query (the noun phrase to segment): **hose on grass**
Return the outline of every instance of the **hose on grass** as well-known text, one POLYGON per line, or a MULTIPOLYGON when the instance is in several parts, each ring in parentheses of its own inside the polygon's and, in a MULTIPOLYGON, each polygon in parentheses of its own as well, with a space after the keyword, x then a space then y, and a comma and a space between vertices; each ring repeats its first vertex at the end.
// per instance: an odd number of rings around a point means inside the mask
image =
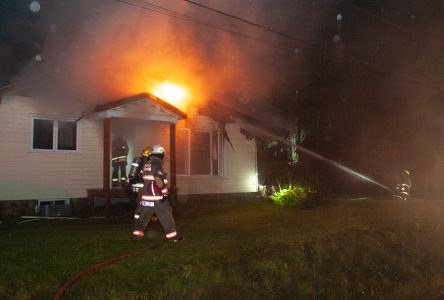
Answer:
POLYGON ((116 263, 127 258, 132 257, 139 255, 160 245, 163 241, 157 241, 157 242, 144 248, 135 251, 127 254, 122 255, 100 263, 91 266, 81 271, 72 277, 68 280, 60 287, 56 293, 53 298, 55 300, 59 300, 68 287, 69 287, 83 277, 97 269, 102 267, 116 263))

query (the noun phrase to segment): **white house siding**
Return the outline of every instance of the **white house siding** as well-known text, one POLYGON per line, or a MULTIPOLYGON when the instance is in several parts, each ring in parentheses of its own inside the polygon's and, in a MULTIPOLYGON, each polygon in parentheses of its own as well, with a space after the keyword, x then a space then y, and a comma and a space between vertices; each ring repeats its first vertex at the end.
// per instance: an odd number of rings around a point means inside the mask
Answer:
MULTIPOLYGON (((38 100, 17 96, 9 96, 3 98, 0 108, 0 165, 2 166, 0 174, 0 200, 52 199, 57 198, 77 198, 86 197, 86 189, 102 187, 103 164, 103 120, 94 120, 82 119, 79 123, 80 129, 79 134, 80 138, 79 151, 70 153, 31 151, 32 115, 54 117, 54 111, 44 108, 38 100)), ((79 114, 71 115, 67 114, 63 118, 77 118, 79 114)))
MULTIPOLYGON (((195 194, 209 194, 232 193, 254 192, 257 191, 257 169, 256 164, 257 152, 255 140, 248 141, 245 136, 240 131, 240 126, 235 123, 226 124, 226 130, 234 148, 234 151, 226 140, 224 144, 224 176, 177 176, 178 195, 195 194)), ((219 126, 217 122, 205 116, 200 116, 195 113, 191 113, 188 120, 179 121, 176 128, 191 128, 195 130, 217 130, 219 126)))
MULTIPOLYGON (((79 121, 79 151, 70 153, 31 151, 32 115, 44 117, 77 118, 81 114, 72 108, 61 117, 51 106, 34 99, 11 95, 3 98, 0 104, 0 200, 17 200, 71 198, 82 198, 87 196, 86 191, 91 188, 101 188, 103 181, 103 120, 99 119, 85 118, 79 121)), ((256 191, 256 145, 254 140, 248 141, 240 131, 239 125, 235 123, 225 125, 234 149, 226 142, 224 148, 224 176, 178 176, 177 183, 179 194, 210 194, 252 192, 256 191)), ((129 162, 135 156, 139 156, 143 147, 161 144, 170 152, 169 134, 170 130, 168 123, 113 118, 111 123, 113 136, 124 135, 130 147, 129 162)), ((217 130, 218 123, 207 117, 191 113, 189 119, 177 122, 177 128, 186 127, 196 130, 217 130)), ((164 168, 169 172, 170 160, 167 154, 164 168)))

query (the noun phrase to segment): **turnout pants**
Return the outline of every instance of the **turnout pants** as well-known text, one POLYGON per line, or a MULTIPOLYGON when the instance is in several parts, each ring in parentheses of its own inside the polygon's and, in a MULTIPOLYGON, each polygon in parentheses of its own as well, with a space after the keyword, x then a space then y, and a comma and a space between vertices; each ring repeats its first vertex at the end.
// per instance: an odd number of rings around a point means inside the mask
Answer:
POLYGON ((117 162, 113 163, 112 181, 113 183, 122 182, 126 181, 127 178, 126 173, 126 168, 127 162, 125 161, 119 161, 121 162, 117 162), (119 178, 119 169, 120 171, 120 181, 119 178))
POLYGON ((144 237, 144 231, 154 213, 155 213, 166 235, 167 239, 175 238, 177 234, 176 232, 175 223, 172 214, 172 209, 167 199, 155 201, 149 201, 143 200, 139 196, 139 203, 135 211, 134 220, 134 227, 133 236, 144 237))

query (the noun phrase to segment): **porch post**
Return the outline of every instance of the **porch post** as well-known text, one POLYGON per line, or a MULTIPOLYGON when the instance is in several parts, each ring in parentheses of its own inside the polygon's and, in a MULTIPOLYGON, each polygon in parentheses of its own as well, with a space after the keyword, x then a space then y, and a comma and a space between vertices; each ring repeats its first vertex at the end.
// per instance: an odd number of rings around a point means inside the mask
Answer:
POLYGON ((108 214, 110 210, 110 164, 111 158, 110 147, 111 143, 110 139, 111 125, 111 117, 106 116, 104 119, 103 124, 104 128, 103 145, 103 186, 105 197, 106 202, 105 203, 105 214, 108 214))
POLYGON ((176 174, 176 138, 175 140, 176 125, 174 124, 170 124, 170 177, 170 183, 171 197, 171 201, 174 205, 177 201, 177 195, 176 174))
POLYGON ((111 117, 106 117, 105 116, 103 125, 104 125, 103 149, 103 187, 104 191, 109 192, 110 190, 110 163, 111 159, 110 154, 110 145, 111 141, 110 140, 111 122, 111 117))

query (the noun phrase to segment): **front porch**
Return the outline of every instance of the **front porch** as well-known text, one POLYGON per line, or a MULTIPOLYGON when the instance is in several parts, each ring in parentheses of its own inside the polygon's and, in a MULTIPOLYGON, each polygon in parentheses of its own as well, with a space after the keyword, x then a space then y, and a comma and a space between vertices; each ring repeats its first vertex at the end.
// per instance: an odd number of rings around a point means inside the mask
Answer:
POLYGON ((177 120, 186 119, 186 114, 168 103, 148 93, 142 93, 126 98, 106 103, 95 108, 92 115, 97 117, 103 120, 103 183, 102 187, 87 190, 88 203, 90 208, 91 213, 94 213, 95 203, 95 198, 100 197, 105 199, 105 213, 110 210, 111 198, 131 198, 124 185, 117 186, 112 186, 111 171, 112 168, 111 163, 112 156, 111 152, 112 144, 112 140, 117 137, 123 138, 128 141, 129 151, 127 158, 127 174, 129 171, 133 158, 140 155, 141 150, 147 146, 152 146, 156 144, 161 144, 167 149, 167 155, 165 161, 165 169, 169 173, 170 193, 171 200, 174 204, 177 198, 176 175, 176 143, 175 138, 176 124, 177 120))

